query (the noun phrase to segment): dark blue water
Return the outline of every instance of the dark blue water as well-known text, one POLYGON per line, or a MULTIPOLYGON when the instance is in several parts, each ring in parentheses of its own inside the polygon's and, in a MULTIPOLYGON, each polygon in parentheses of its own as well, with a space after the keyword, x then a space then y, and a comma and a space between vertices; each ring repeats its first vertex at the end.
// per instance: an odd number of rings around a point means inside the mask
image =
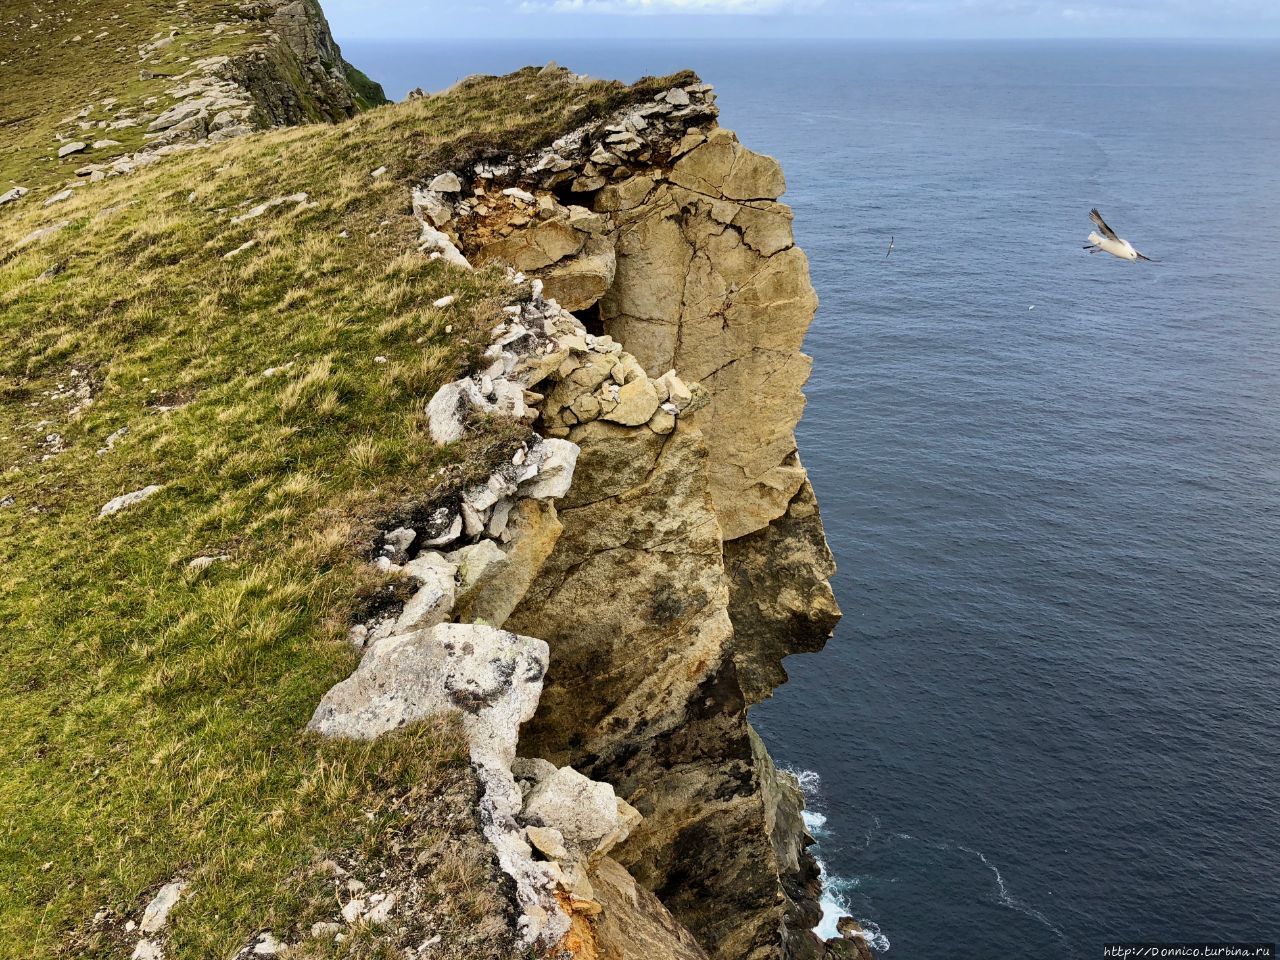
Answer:
POLYGON ((846 617, 824 655, 790 660, 791 682, 754 716, 782 763, 817 774, 822 858, 845 905, 884 932, 892 954, 922 960, 1101 957, 1104 940, 1273 940, 1280 936, 1280 90, 1280 48, 1152 45, 890 45, 806 46, 580 45, 537 41, 523 46, 382 47, 348 42, 347 53, 399 96, 411 86, 441 88, 463 75, 555 59, 580 71, 626 79, 692 66, 720 89, 723 120, 755 148, 780 157, 823 305, 807 346, 817 359, 800 440, 840 566, 835 586, 846 617), (1090 257, 1080 249, 1093 205, 1159 265, 1090 257))

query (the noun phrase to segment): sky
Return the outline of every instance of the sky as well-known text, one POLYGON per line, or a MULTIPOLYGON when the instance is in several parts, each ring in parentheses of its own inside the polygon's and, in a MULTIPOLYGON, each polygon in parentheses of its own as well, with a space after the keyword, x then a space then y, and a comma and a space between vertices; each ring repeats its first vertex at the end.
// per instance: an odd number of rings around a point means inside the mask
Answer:
POLYGON ((1227 38, 1280 39, 1280 0, 471 0, 322 0, 338 39, 563 38, 711 37, 922 38, 1227 38))

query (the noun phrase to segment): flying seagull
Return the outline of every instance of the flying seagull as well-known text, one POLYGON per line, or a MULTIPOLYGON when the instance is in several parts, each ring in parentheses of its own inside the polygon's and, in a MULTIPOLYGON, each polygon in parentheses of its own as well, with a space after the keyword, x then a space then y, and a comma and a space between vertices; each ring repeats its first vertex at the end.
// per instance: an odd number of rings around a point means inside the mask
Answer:
POLYGON ((892 235, 890 241, 886 255, 886 259, 891 255, 894 249, 894 238, 892 235))
POLYGON ((1130 261, 1142 260, 1150 262, 1155 262, 1135 249, 1129 241, 1120 238, 1105 222, 1098 210, 1095 208, 1090 211, 1090 218, 1102 233, 1091 232, 1088 237, 1089 244, 1082 248, 1092 253, 1105 252, 1118 258, 1130 261))

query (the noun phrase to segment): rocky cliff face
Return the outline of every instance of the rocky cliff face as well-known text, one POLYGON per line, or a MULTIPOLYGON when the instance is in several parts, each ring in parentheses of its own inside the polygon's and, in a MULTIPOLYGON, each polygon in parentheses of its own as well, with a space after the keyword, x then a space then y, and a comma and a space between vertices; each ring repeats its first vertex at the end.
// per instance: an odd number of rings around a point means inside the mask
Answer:
MULTIPOLYGON (((547 641, 550 659, 539 708, 522 733, 519 751, 606 781, 644 817, 612 855, 715 957, 731 960, 821 956, 826 948, 809 932, 818 919, 819 882, 800 815, 802 803, 794 778, 777 771, 748 723, 747 708, 784 679, 783 656, 820 648, 840 616, 827 580, 834 567, 793 435, 811 362, 799 350, 817 304, 804 255, 794 244, 780 167, 716 125, 712 89, 692 80, 564 135, 534 156, 488 157, 460 170, 429 171, 414 199, 424 225, 424 248, 458 263, 499 262, 537 278, 548 296, 575 310, 587 330, 621 344, 624 353, 572 358, 525 382, 539 400, 533 427, 580 449, 573 484, 555 506, 560 533, 502 622, 510 630, 547 641)), ((548 70, 546 83, 576 83, 568 71, 548 70)))
POLYGON ((264 21, 268 29, 266 44, 252 54, 228 64, 226 74, 237 80, 252 96, 262 118, 271 125, 292 124, 314 119, 341 120, 353 116, 362 108, 387 102, 381 87, 345 61, 317 0, 261 0, 241 6, 244 17, 264 21))
MULTIPOLYGON (((318 218, 357 197, 379 196, 366 219, 306 221, 259 236, 355 239, 375 224, 398 227, 377 250, 403 256, 407 290, 429 275, 450 285, 375 330, 379 337, 412 327, 430 305, 441 341, 455 332, 442 313, 479 286, 487 292, 456 337, 469 348, 427 379, 407 378, 398 399, 418 430, 425 419, 444 468, 416 476, 390 513, 368 556, 379 591, 347 636, 361 663, 316 704, 309 729, 323 736, 368 740, 444 715, 468 737, 470 766, 446 797, 400 784, 391 854, 363 850, 320 862, 346 901, 323 902, 324 918, 275 917, 239 954, 327 956, 354 931, 382 950, 483 958, 526 954, 583 960, 773 960, 853 955, 814 938, 820 889, 795 778, 778 770, 748 722, 748 709, 784 680, 783 657, 822 646, 839 616, 827 579, 834 566, 794 438, 810 361, 799 351, 816 305, 804 255, 794 246, 781 169, 717 126, 713 91, 690 75, 623 89, 550 68, 485 85, 436 114, 428 101, 386 112, 318 138, 308 190, 248 197, 232 213, 221 196, 183 200, 181 216, 218 221, 201 249, 218 264, 250 266, 259 239, 247 231, 286 211, 318 218), (439 940, 429 875, 460 848, 475 861, 489 902, 461 939, 439 940), (550 89, 546 102, 577 125, 512 114, 550 89), (456 135, 439 151, 410 124, 423 119, 456 135), (460 268, 506 265, 472 278, 422 263, 422 253, 460 268), (336 166, 345 199, 312 199, 336 166), (492 309, 491 341, 471 347, 483 315, 492 309), (441 387, 464 356, 479 366, 441 387)), ((281 124, 347 117, 382 94, 345 65, 314 0, 263 0, 172 11, 176 25, 120 53, 148 87, 133 100, 101 99, 40 131, 40 149, 58 156, 41 188, 104 181, 158 160, 281 124), (243 37, 235 48, 182 49, 183 37, 243 37), (101 128, 135 139, 93 141, 101 128)), ((171 941, 116 916, 136 956, 163 957, 171 941)), ((156 483, 109 502, 104 515, 131 509, 165 488, 156 483)), ((285 141, 304 145, 307 135, 262 138, 272 173, 285 141)), ((19 187, 0 197, 21 218, 38 199, 19 187)), ((233 558, 204 552, 187 567, 193 577, 233 558)), ((16 249, 57 236, 69 219, 28 234, 16 249)), ((331 375, 327 357, 283 393, 331 375)), ((84 191, 93 196, 127 192, 116 180, 84 191)), ((177 877, 165 886, 172 906, 188 881, 177 877)), ((61 204, 75 194, 69 186, 42 202, 61 204)), ((223 161, 191 154, 192 170, 223 161)), ((51 281, 66 268, 57 262, 39 277, 51 281)), ((224 151, 244 160, 251 142, 224 151)))

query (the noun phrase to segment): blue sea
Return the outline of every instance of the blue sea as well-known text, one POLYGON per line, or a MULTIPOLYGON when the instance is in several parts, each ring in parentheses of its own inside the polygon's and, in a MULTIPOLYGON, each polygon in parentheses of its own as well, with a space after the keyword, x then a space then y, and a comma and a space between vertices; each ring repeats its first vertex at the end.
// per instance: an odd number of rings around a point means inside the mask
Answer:
POLYGON ((866 921, 885 955, 922 960, 1094 960, 1106 941, 1276 940, 1280 935, 1280 91, 1280 46, 1259 44, 995 43, 709 44, 529 42, 525 44, 381 45, 348 41, 345 52, 396 95, 552 59, 581 72, 626 79, 691 67, 719 88, 723 123, 781 161, 822 306, 807 343, 816 363, 800 440, 840 567, 834 585, 846 616, 824 654, 789 660, 791 681, 753 715, 779 762, 803 774, 833 906, 866 921), (1158 264, 1132 264, 1082 251, 1091 206, 1158 264))

